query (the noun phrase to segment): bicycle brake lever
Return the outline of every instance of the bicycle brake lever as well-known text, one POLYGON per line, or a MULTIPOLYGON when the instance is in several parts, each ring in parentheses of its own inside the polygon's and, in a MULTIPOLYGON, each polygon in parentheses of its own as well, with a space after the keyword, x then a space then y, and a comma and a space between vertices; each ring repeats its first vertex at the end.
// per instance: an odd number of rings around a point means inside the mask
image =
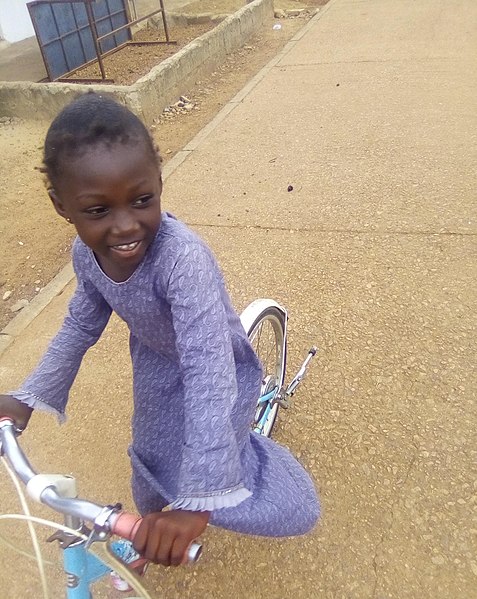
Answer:
POLYGON ((87 550, 94 542, 105 542, 111 537, 112 533, 111 527, 109 523, 112 514, 120 512, 122 509, 122 505, 118 503, 113 506, 111 505, 105 506, 99 515, 95 519, 93 528, 86 543, 87 550))

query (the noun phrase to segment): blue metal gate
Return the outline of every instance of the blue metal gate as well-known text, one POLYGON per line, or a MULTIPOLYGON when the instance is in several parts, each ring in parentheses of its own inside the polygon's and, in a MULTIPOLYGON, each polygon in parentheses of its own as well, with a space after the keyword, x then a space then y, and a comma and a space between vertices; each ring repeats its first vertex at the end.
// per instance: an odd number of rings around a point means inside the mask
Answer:
POLYGON ((96 39, 130 23, 125 0, 37 0, 27 5, 49 78, 55 80, 89 62, 114 49, 131 39, 131 32, 129 26, 99 41, 96 39), (91 23, 96 30, 92 31, 91 23))

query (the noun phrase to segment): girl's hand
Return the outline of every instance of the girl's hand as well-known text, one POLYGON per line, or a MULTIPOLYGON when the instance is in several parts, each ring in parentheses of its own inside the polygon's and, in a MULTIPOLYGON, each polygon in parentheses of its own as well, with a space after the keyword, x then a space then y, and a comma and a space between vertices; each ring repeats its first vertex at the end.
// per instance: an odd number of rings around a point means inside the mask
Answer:
POLYGON ((33 409, 11 396, 7 395, 0 395, 0 418, 7 417, 11 419, 15 423, 16 427, 22 430, 26 428, 33 409))
POLYGON ((134 547, 142 556, 155 563, 167 566, 177 566, 186 562, 186 552, 190 544, 202 534, 206 527, 210 516, 210 512, 197 512, 180 510, 152 513, 145 516, 142 521, 134 539, 134 547))

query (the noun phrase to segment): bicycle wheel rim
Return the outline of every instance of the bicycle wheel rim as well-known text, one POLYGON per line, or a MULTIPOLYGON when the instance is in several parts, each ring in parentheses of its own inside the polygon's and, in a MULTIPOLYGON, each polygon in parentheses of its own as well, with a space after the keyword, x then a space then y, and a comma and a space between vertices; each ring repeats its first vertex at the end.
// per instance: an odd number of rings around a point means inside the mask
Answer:
MULTIPOLYGON (((284 382, 286 353, 285 338, 285 315, 275 307, 268 307, 256 319, 250 328, 248 335, 250 342, 262 364, 263 370, 261 396, 275 388, 277 393, 282 387, 284 382)), ((262 435, 270 437, 277 415, 279 406, 276 402, 270 410, 263 427, 262 435)), ((263 414, 259 405, 255 417, 254 425, 258 422, 263 414)))

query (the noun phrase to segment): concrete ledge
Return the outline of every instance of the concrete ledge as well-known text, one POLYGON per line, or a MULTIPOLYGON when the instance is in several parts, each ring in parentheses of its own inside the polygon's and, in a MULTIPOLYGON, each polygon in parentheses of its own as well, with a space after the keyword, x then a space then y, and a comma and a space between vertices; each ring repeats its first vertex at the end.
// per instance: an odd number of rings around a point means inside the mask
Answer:
POLYGON ((0 116, 12 116, 22 118, 48 120, 53 119, 60 110, 77 96, 90 90, 106 95, 110 95, 133 111, 149 125, 156 116, 188 88, 223 63, 226 55, 242 46, 252 35, 260 29, 266 19, 273 17, 273 0, 255 0, 235 13, 225 18, 212 30, 201 36, 161 63, 131 86, 101 85, 90 85, 58 83, 0 82, 0 116))
MULTIPOLYGON (((172 26, 176 25, 183 26, 212 22, 220 22, 226 19, 231 13, 215 14, 208 13, 200 14, 192 14, 168 12, 167 15, 167 22, 168 26, 172 26)), ((157 16, 150 18, 153 24, 160 29, 163 29, 161 16, 157 16)))

